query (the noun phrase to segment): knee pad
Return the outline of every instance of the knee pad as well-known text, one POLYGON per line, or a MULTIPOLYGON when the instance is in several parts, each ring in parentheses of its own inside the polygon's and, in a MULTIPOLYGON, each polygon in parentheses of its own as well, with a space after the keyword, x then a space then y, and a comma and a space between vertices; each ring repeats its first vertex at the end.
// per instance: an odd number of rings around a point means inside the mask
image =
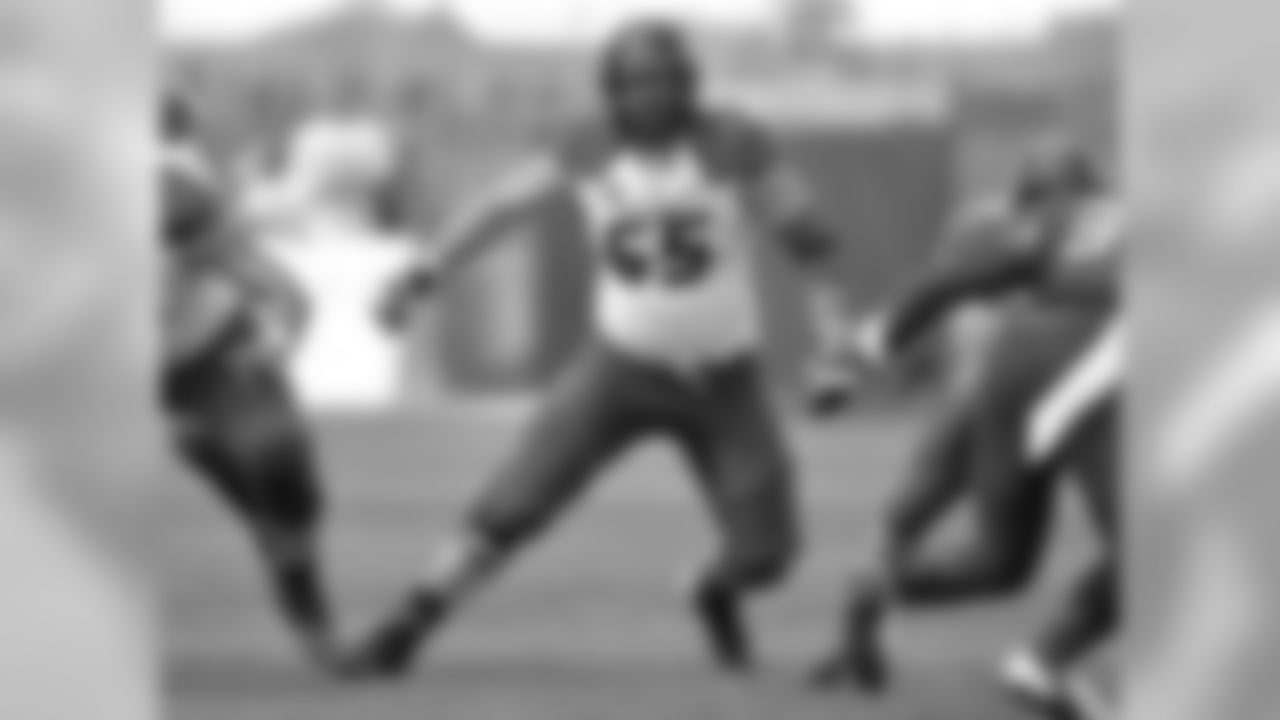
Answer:
POLYGON ((505 555, 528 543, 537 532, 537 528, 523 516, 500 510, 498 506, 490 506, 482 504, 473 510, 465 523, 466 530, 471 536, 488 547, 493 553, 505 555))
POLYGON ((999 593, 1009 595, 1021 592, 1031 584, 1036 575, 1037 565, 1033 554, 1019 549, 988 550, 988 571, 993 590, 999 593))

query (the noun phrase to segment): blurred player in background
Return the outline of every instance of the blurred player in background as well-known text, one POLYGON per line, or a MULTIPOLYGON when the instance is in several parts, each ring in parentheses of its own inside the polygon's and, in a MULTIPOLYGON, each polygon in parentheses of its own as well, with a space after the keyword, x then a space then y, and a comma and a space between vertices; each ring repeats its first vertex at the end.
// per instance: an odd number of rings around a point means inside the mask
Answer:
MULTIPOLYGON (((751 124, 703 106, 698 68, 681 30, 657 20, 625 27, 607 46, 600 67, 605 117, 568 133, 559 147, 515 173, 447 229, 437 248, 391 302, 391 316, 401 315, 514 225, 528 222, 556 198, 572 198, 584 217, 595 262, 594 337, 546 398, 520 445, 473 508, 469 520, 435 558, 427 575, 357 654, 357 666, 377 674, 406 672, 417 650, 496 571, 549 528, 625 450, 650 437, 670 438, 688 459, 724 543, 719 558, 702 573, 693 595, 693 608, 719 665, 732 671, 750 668, 754 655, 743 601, 783 580, 793 564, 799 543, 791 461, 768 398, 759 358, 762 328, 753 280, 752 243, 774 238, 786 244, 818 280, 834 241, 815 219, 804 185, 777 154, 769 138, 751 124)), ((836 325, 838 301, 831 285, 818 281, 812 298, 820 335, 836 325)))
POLYGON ((260 228, 259 243, 297 282, 310 306, 309 323, 290 359, 290 376, 299 398, 309 411, 362 412, 386 409, 400 398, 404 373, 402 338, 384 325, 379 314, 380 302, 390 286, 410 268, 417 252, 415 238, 380 218, 381 200, 394 176, 393 149, 381 126, 370 123, 335 122, 321 118, 301 128, 291 148, 284 174, 250 199, 249 213, 260 228))
POLYGON ((899 354, 961 301, 1012 293, 1021 296, 1005 309, 977 385, 950 406, 925 454, 902 509, 891 516, 880 566, 855 587, 840 648, 818 669, 817 680, 825 685, 849 682, 875 690, 891 679, 881 635, 884 616, 892 607, 943 605, 1006 594, 1023 589, 1038 570, 1050 525, 1056 477, 1069 473, 1078 479, 1105 545, 1104 556, 1081 583, 1069 609, 1032 654, 1017 657, 1011 681, 1053 712, 1068 712, 1071 700, 1057 682, 1065 671, 1109 633, 1116 621, 1116 547, 1118 368, 1114 322, 1119 225, 1116 207, 1090 163, 1075 148, 1053 145, 1034 154, 1012 213, 986 229, 987 238, 930 273, 885 319, 866 328, 858 342, 863 360, 878 365, 899 354), (960 496, 973 501, 978 514, 977 541, 937 561, 920 557, 919 546, 930 524, 960 496))
POLYGON ((166 353, 163 395, 178 446, 184 457, 248 526, 267 565, 280 607, 315 659, 327 664, 334 658, 327 599, 319 555, 322 489, 308 432, 287 383, 283 363, 305 323, 306 303, 290 282, 250 244, 246 228, 199 145, 190 108, 180 99, 169 97, 163 111, 163 227, 169 286, 165 305, 166 353))

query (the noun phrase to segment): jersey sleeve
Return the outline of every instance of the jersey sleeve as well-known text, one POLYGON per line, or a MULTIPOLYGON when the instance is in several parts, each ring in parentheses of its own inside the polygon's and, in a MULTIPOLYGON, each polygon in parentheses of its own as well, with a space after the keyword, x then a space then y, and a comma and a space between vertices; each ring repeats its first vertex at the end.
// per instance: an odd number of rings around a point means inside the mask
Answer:
POLYGON ((752 200, 764 220, 773 227, 781 227, 813 217, 816 213, 817 204, 811 184, 795 165, 779 157, 771 161, 756 178, 752 187, 752 200))
POLYGON ((513 165, 503 171, 488 193, 487 200, 496 206, 517 208, 538 203, 556 194, 567 185, 567 174, 563 160, 556 153, 538 152, 522 158, 513 165))
POLYGON ((618 145, 617 139, 607 126, 597 121, 579 121, 568 124, 547 140, 542 149, 542 155, 546 163, 553 165, 566 177, 574 177, 590 174, 604 165, 614 153, 618 145))
POLYGON ((938 257, 909 287, 886 316, 886 338, 890 351, 899 352, 912 344, 959 304, 980 297, 989 296, 1034 283, 1043 268, 1043 255, 1037 251, 1033 243, 1025 242, 1019 224, 1006 214, 966 217, 945 242, 938 257))
POLYGON ((225 212, 221 195, 211 172, 197 153, 189 148, 165 148, 162 160, 163 206, 163 230, 169 242, 185 242, 204 232, 218 223, 225 212))
POLYGON ((760 217, 772 226, 781 227, 797 220, 811 217, 816 207, 815 195, 807 177, 783 150, 773 135, 758 126, 746 124, 741 131, 742 137, 739 141, 742 158, 739 163, 738 172, 752 202, 760 217))
POLYGON ((1122 290, 1122 277, 1126 230, 1122 208, 1115 201, 1101 200, 1083 210, 1077 227, 1064 242, 1045 278, 1048 293, 1068 301, 1099 306, 1118 304, 1122 290))
POLYGON ((815 191, 802 169, 788 157, 772 134, 758 125, 742 119, 722 120, 721 167, 731 174, 742 189, 744 199, 751 213, 771 235, 780 240, 790 252, 801 258, 810 259, 827 257, 832 249, 832 236, 820 225, 815 191))

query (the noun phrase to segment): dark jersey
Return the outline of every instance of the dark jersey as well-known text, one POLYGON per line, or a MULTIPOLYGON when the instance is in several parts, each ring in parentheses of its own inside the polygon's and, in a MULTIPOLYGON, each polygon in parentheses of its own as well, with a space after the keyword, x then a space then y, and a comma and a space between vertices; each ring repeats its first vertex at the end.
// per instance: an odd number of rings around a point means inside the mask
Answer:
POLYGON ((1078 313, 1104 318, 1109 317, 1117 302, 1121 228, 1118 210, 1106 199, 1096 199, 1080 208, 1067 223, 1049 224, 1036 217, 1007 212, 986 217, 966 231, 972 234, 960 252, 951 252, 912 286, 890 314, 887 331, 889 345, 896 350, 907 347, 958 304, 977 299, 1017 296, 1044 310, 1078 313))
POLYGON ((170 251, 183 252, 195 245, 207 242, 216 234, 217 226, 226 220, 226 210, 217 178, 201 153, 196 148, 179 145, 165 149, 162 161, 162 222, 163 240, 170 251))
POLYGON ((193 147, 176 144, 165 148, 162 160, 162 236, 166 282, 164 340, 168 358, 172 364, 183 364, 206 355, 244 321, 244 310, 236 287, 219 267, 218 236, 225 212, 216 179, 201 153, 193 147))
POLYGON ((299 322, 304 309, 301 297, 291 283, 251 247, 247 233, 214 173, 198 149, 187 146, 167 147, 163 167, 163 236, 168 284, 165 319, 165 344, 169 360, 176 365, 204 362, 255 344, 263 315, 279 310, 288 318, 287 322, 299 322))

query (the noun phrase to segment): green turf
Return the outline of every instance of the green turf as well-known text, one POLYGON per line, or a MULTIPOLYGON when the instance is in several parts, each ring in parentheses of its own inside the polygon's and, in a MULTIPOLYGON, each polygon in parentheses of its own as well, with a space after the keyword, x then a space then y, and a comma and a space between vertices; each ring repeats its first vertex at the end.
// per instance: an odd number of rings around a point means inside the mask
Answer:
MULTIPOLYGON (((846 569, 852 564, 909 448, 910 422, 894 420, 795 430, 810 528, 804 565, 788 588, 760 605, 757 617, 768 667, 751 681, 720 678, 706 665, 682 606, 681 579, 710 549, 711 539, 682 468, 664 447, 644 448, 620 464, 590 499, 455 626, 412 680, 398 686, 352 687, 333 684, 315 675, 300 660, 267 606, 257 570, 236 527, 196 485, 178 476, 167 485, 161 565, 167 591, 172 720, 816 720, 1020 720, 992 689, 990 668, 1003 651, 1046 610, 1045 600, 1086 545, 1076 518, 1068 517, 1064 543, 1036 597, 1026 603, 923 618, 894 631, 905 673, 898 690, 887 700, 811 696, 797 682, 805 666, 824 645, 846 569)), ((456 415, 324 429, 323 444, 334 494, 331 554, 344 626, 349 633, 364 629, 414 575, 433 539, 440 536, 512 442, 518 422, 456 415)))

